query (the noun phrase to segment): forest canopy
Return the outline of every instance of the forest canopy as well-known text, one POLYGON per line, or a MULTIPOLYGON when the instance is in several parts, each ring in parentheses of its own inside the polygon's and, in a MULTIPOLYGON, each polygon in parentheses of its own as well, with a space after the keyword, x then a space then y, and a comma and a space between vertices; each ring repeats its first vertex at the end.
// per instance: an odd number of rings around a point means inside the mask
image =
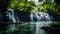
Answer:
MULTIPOLYGON (((47 0, 42 4, 36 5, 34 1, 30 0, 31 1, 25 0, 12 0, 10 3, 9 8, 10 8, 22 11, 27 11, 28 10, 32 12, 38 12, 38 6, 40 10, 44 10, 46 12, 48 8, 53 11, 57 14, 59 15, 60 13, 59 8, 60 10, 60 3, 58 4, 57 4, 56 0, 52 1, 54 2, 50 1, 47 1, 47 0)), ((42 0, 39 1, 41 2, 42 0)))
POLYGON ((39 11, 40 12, 41 11, 46 12, 50 15, 54 17, 52 18, 55 18, 57 21, 60 20, 60 9, 59 11, 60 7, 60 1, 58 0, 37 0, 39 1, 35 0, 0 0, 0 7, 2 14, 5 20, 7 9, 12 9, 17 10, 15 11, 21 13, 21 12, 25 14, 30 14, 31 12, 35 13, 39 11))
POLYGON ((41 10, 39 11, 44 10, 42 11, 47 12, 48 8, 49 9, 58 15, 60 15, 60 10, 59 12, 60 6, 60 1, 58 0, 51 0, 53 1, 49 0, 38 0, 39 4, 41 2, 43 2, 43 5, 42 3, 37 5, 35 1, 36 0, 0 0, 0 5, 1 3, 0 9, 8 8, 15 9, 20 11, 24 11, 22 12, 27 11, 34 12, 38 12, 38 8, 41 10))

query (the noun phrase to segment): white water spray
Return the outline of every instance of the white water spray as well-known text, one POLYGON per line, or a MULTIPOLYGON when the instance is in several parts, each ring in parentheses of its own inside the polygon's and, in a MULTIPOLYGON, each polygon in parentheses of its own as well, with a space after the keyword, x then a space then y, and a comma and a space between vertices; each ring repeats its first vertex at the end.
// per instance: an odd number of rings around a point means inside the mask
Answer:
POLYGON ((16 19, 15 18, 13 9, 8 9, 8 14, 9 20, 14 22, 15 23, 16 23, 16 19))
POLYGON ((34 14, 33 13, 30 15, 31 19, 31 25, 32 23, 31 28, 33 31, 34 27, 33 29, 34 25, 35 23, 36 25, 36 30, 35 34, 45 34, 46 32, 40 28, 44 26, 45 26, 49 27, 49 23, 51 23, 51 19, 48 13, 42 12, 38 12, 34 14), (37 18, 37 22, 34 22, 34 16, 36 20, 37 18), (32 20, 33 20, 33 21, 32 22, 32 20), (33 27, 32 28, 32 26, 33 26, 33 27))
MULTIPOLYGON (((7 14, 8 17, 10 22, 14 23, 18 23, 19 21, 19 19, 17 15, 16 16, 17 13, 12 9, 8 9, 7 14)), ((9 33, 10 31, 14 31, 15 27, 16 28, 15 24, 9 24, 8 29, 9 33)))

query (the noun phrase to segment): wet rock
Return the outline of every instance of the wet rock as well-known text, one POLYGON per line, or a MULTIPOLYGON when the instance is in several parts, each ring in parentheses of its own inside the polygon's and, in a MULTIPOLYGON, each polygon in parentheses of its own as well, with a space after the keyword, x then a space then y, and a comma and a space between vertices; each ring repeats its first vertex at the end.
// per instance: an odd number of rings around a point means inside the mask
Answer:
POLYGON ((60 25, 55 25, 51 27, 42 27, 40 28, 46 31, 48 31, 52 33, 57 33, 55 34, 60 33, 60 25))

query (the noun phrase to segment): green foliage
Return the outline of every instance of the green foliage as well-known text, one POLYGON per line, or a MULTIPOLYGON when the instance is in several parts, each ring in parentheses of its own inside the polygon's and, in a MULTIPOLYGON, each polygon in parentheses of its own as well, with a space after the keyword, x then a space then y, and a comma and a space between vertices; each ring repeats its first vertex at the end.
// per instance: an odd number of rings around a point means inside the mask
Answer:
POLYGON ((55 2, 51 3, 49 2, 46 2, 40 6, 43 7, 44 10, 48 10, 46 9, 48 8, 53 11, 58 15, 60 14, 59 7, 60 9, 60 4, 56 4, 55 2))
POLYGON ((55 1, 51 3, 50 1, 46 1, 42 4, 36 5, 33 1, 23 0, 12 0, 9 6, 9 8, 10 8, 22 11, 29 11, 34 12, 38 12, 38 8, 40 8, 40 10, 44 10, 45 13, 47 11, 47 7, 48 8, 53 11, 58 15, 60 14, 59 7, 60 9, 60 4, 56 4, 56 2, 55 1))
POLYGON ((34 6, 34 3, 32 1, 22 0, 12 0, 12 1, 9 6, 9 8, 16 9, 17 10, 24 11, 31 10, 32 7, 30 6, 34 6))

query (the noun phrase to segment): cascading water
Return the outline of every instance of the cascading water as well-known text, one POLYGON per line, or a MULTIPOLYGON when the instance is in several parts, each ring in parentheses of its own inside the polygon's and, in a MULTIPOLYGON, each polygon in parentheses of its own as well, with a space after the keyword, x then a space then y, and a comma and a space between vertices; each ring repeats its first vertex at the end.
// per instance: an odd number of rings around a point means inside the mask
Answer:
POLYGON ((7 14, 10 21, 15 22, 13 23, 19 22, 19 19, 16 14, 18 13, 14 12, 14 10, 12 9, 8 9, 7 13, 8 11, 8 14, 7 14))
POLYGON ((41 12, 39 12, 35 14, 37 19, 37 21, 41 22, 42 21, 51 21, 50 18, 49 14, 47 13, 41 12))
POLYGON ((33 13, 30 14, 31 22, 30 21, 31 25, 31 32, 33 32, 34 26, 32 25, 34 20, 33 19, 33 13))
POLYGON ((33 23, 33 13, 31 13, 30 17, 31 15, 31 20, 33 23))
MULTIPOLYGON (((31 30, 33 31, 35 28, 36 30, 35 34, 46 34, 46 32, 45 31, 41 29, 41 27, 46 26, 48 27, 50 22, 51 23, 52 23, 51 20, 52 18, 48 13, 42 12, 41 11, 36 13, 32 13, 30 14, 31 22, 31 30), (33 24, 36 24, 36 28, 34 27, 35 25, 33 24)), ((44 3, 45 1, 46 0, 42 0, 42 2, 37 1, 39 0, 34 0, 35 4, 37 5, 37 9, 36 9, 37 11, 40 6, 39 5, 44 3)))
MULTIPOLYGON (((19 21, 19 19, 16 12, 12 9, 8 9, 7 11, 7 15, 9 19, 10 22, 14 23, 18 23, 19 21)), ((14 31, 15 27, 16 29, 15 24, 9 24, 8 29, 8 31, 14 31)), ((9 34, 9 32, 7 33, 9 34)))
POLYGON ((36 24, 36 34, 45 34, 46 32, 40 28, 44 26, 49 26, 49 23, 51 23, 51 18, 49 17, 52 17, 48 15, 50 14, 43 12, 38 12, 34 14, 32 12, 30 16, 31 18, 31 25, 32 23, 31 28, 33 31, 34 25, 32 24, 36 24), (37 22, 34 22, 34 18, 37 19, 37 22), (33 21, 32 22, 32 20, 33 20, 33 21), (32 28, 32 26, 33 26, 33 27, 32 28))

